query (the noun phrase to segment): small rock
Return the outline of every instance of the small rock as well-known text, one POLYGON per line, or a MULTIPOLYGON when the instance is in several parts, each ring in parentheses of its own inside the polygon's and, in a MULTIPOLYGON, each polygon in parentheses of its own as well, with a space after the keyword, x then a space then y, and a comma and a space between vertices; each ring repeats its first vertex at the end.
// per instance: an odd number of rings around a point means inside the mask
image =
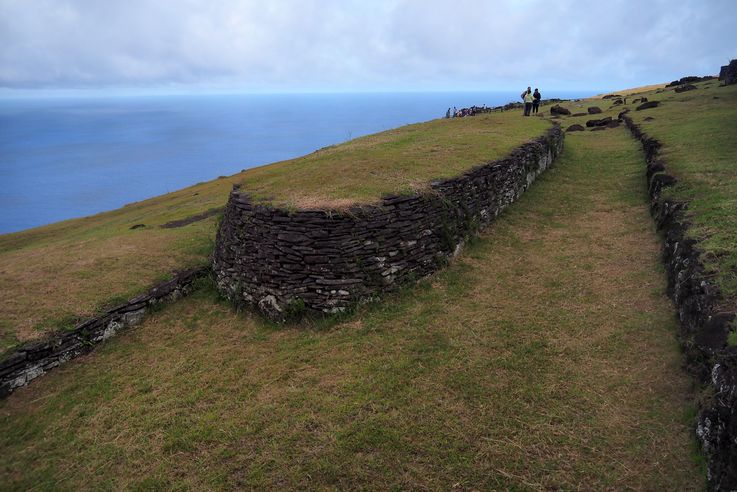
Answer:
POLYGON ((551 115, 564 115, 568 116, 572 113, 567 109, 560 106, 556 104, 556 105, 552 106, 550 110, 551 115))
POLYGON ((638 111, 657 107, 659 105, 659 101, 649 101, 640 105, 635 109, 638 111))
POLYGON ((578 124, 572 124, 574 125, 570 125, 566 130, 566 132, 580 131, 584 131, 584 127, 582 125, 578 124))
POLYGON ((697 89, 697 87, 691 84, 686 84, 677 87, 674 89, 676 93, 679 93, 697 89))
POLYGON ((592 127, 605 126, 611 122, 612 121, 612 117, 605 117, 607 118, 588 120, 586 123, 586 127, 592 127))
POLYGON ((644 117, 644 121, 650 121, 654 120, 654 118, 650 116, 649 116, 645 118, 644 117))
POLYGON ((142 224, 135 224, 128 229, 133 230, 146 227, 146 225, 141 223, 142 224))
POLYGON ((593 106, 594 107, 589 107, 587 108, 588 114, 597 114, 602 113, 602 111, 599 107, 593 106))

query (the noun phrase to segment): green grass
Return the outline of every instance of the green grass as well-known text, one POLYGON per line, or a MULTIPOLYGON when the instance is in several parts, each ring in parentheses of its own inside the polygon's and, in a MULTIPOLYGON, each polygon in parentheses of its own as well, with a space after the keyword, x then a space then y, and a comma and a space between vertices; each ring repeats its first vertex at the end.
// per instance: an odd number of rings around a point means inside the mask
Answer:
POLYGON ((650 136, 658 139, 663 145, 663 155, 667 162, 667 171, 678 179, 678 185, 667 191, 665 196, 689 202, 688 217, 691 224, 689 234, 699 241, 702 262, 710 273, 714 283, 720 287, 725 296, 728 309, 737 309, 737 86, 720 87, 717 80, 694 84, 699 89, 678 94, 672 88, 660 92, 652 90, 628 95, 628 104, 610 108, 611 102, 607 100, 593 100, 563 104, 575 113, 585 111, 587 106, 597 105, 605 110, 604 114, 564 119, 560 122, 565 126, 575 123, 584 124, 587 119, 616 115, 624 109, 631 109, 629 115, 650 136), (660 107, 637 112, 632 100, 643 95, 662 103, 660 107), (645 121, 649 116, 653 120, 645 121))
POLYGON ((434 121, 404 127, 331 147, 302 158, 249 170, 226 178, 222 178, 89 217, 61 222, 13 234, 0 235, 0 353, 19 342, 36 339, 76 319, 95 314, 101 306, 139 293, 159 279, 173 271, 207 263, 212 249, 218 218, 212 217, 177 229, 160 229, 162 224, 224 206, 233 183, 242 183, 262 198, 267 194, 288 205, 328 206, 377 201, 382 193, 399 192, 421 188, 434 178, 459 174, 475 165, 502 157, 512 149, 544 133, 550 124, 539 120, 522 119, 508 113, 470 118, 434 121), (143 223, 145 228, 130 230, 131 226, 143 223))
POLYGON ((702 262, 714 275, 714 282, 723 290, 733 309, 737 308, 737 86, 719 88, 717 81, 695 84, 699 89, 679 94, 669 91, 657 95, 653 98, 663 101, 662 107, 651 110, 652 121, 643 121, 646 112, 634 115, 645 131, 663 143, 668 172, 674 175, 679 181, 679 186, 668 192, 668 196, 689 202, 688 217, 692 225, 688 233, 699 241, 702 262))
POLYGON ((639 146, 622 128, 603 132, 569 135, 560 160, 447 269, 349 317, 278 329, 246 313, 236 314, 207 288, 153 315, 145 323, 110 340, 89 356, 66 365, 0 402, 0 490, 196 489, 253 489, 496 490, 581 489, 700 490, 705 483, 688 429, 693 412, 674 334, 676 321, 665 294, 658 239, 648 216, 639 146))
POLYGON ((480 115, 472 118, 440 119, 421 124, 411 125, 356 139, 341 145, 329 147, 303 157, 262 167, 245 174, 242 180, 243 188, 258 197, 266 197, 272 202, 290 208, 313 207, 327 204, 338 208, 357 203, 376 202, 384 194, 408 192, 426 189, 431 180, 456 176, 474 166, 508 154, 514 148, 535 136, 542 135, 550 126, 548 122, 537 118, 519 118, 517 112, 480 115))

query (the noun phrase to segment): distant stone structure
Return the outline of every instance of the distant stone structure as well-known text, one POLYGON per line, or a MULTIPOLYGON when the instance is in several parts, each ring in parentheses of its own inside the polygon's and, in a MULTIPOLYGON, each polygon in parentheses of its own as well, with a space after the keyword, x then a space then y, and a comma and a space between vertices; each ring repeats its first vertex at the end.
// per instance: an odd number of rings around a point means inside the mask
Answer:
POLYGON ((737 59, 732 59, 728 65, 722 66, 719 75, 719 80, 724 82, 725 85, 731 85, 737 83, 737 59))

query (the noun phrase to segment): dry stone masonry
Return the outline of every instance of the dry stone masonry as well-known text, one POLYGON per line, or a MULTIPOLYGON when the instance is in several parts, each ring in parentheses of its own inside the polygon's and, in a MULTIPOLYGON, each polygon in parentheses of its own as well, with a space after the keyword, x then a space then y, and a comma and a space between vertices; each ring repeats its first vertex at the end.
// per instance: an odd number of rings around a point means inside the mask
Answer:
POLYGON ((62 331, 44 340, 25 344, 0 359, 0 398, 8 396, 11 392, 65 362, 91 351, 94 346, 116 334, 120 330, 136 325, 141 322, 145 315, 151 308, 164 302, 177 300, 192 291, 198 278, 207 275, 209 268, 201 268, 182 272, 174 276, 172 280, 166 281, 153 287, 146 293, 132 299, 122 305, 107 311, 99 316, 87 320, 68 331, 62 331))
POLYGON ((700 399, 696 432, 708 461, 708 481, 710 490, 737 490, 737 347, 729 347, 727 341, 731 323, 735 320, 735 312, 724 308, 726 304, 720 291, 711 281, 700 259, 697 241, 687 236, 689 225, 686 213, 688 203, 665 198, 662 190, 676 183, 676 179, 667 173, 666 163, 660 154, 661 142, 644 134, 628 115, 622 115, 625 123, 635 137, 642 142, 647 161, 646 174, 651 202, 651 209, 659 229, 664 235, 663 259, 668 277, 668 291, 676 306, 680 320, 680 340, 690 369, 704 387, 704 397, 700 399))
POLYGON ((556 125, 543 136, 516 149, 506 158, 479 166, 458 177, 432 183, 426 193, 407 196, 385 196, 379 204, 352 208, 346 211, 310 210, 287 211, 268 205, 254 203, 249 194, 235 187, 230 196, 217 237, 213 260, 213 273, 219 290, 234 303, 255 307, 270 319, 280 321, 306 313, 337 313, 374 298, 385 292, 434 272, 456 254, 469 236, 489 223, 512 202, 551 164, 562 148, 564 135, 556 125))

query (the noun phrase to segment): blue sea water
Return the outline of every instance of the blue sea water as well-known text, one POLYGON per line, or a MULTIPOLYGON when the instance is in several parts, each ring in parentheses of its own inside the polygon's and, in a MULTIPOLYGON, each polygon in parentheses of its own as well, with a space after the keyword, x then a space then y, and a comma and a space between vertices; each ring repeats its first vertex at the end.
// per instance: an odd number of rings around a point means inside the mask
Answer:
MULTIPOLYGON (((518 94, 509 92, 459 93, 435 93, 236 95, 0 99, 0 233, 13 232, 66 219, 94 214, 245 169, 306 154, 319 148, 390 128, 443 116, 448 107, 479 105, 497 106, 518 98, 518 94)), ((571 98, 592 95, 592 91, 585 93, 546 93, 545 97, 571 98)))

